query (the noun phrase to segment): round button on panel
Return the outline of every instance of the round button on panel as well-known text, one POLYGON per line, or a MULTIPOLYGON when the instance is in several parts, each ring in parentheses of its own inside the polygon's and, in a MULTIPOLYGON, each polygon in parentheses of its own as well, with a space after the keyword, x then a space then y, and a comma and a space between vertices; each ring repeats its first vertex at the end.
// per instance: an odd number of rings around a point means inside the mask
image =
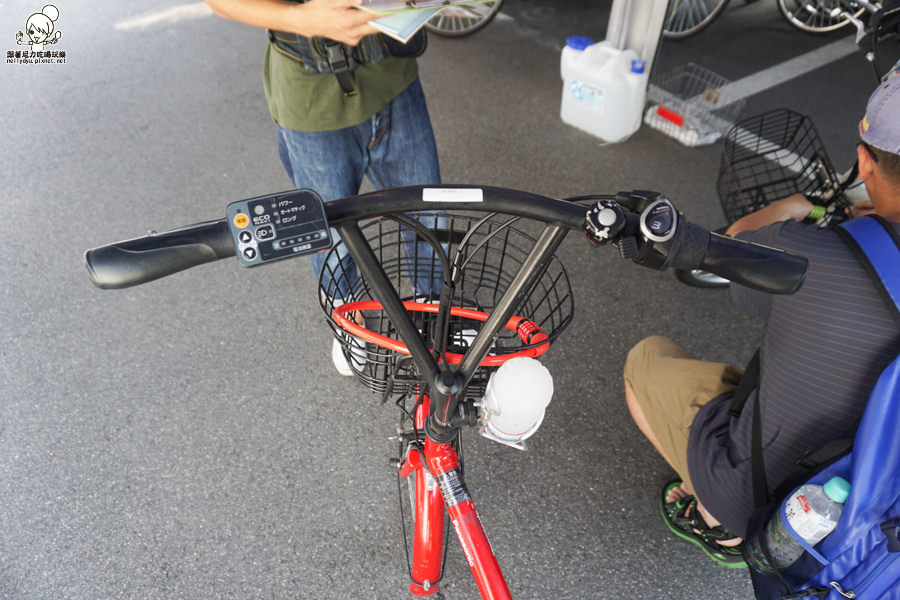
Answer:
POLYGON ((251 242, 253 238, 252 237, 251 233, 248 231, 241 231, 238 237, 240 242, 246 244, 251 242))
POLYGON ((245 228, 249 223, 249 218, 246 214, 241 213, 234 215, 233 221, 234 225, 239 228, 245 228))

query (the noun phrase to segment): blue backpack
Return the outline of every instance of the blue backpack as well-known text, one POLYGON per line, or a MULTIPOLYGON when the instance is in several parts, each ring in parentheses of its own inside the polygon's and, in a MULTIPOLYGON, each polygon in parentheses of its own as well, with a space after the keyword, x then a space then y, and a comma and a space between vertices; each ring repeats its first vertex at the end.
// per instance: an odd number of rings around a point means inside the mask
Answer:
MULTIPOLYGON (((786 522, 783 500, 805 483, 823 484, 836 475, 851 481, 851 491, 835 530, 814 548, 794 534, 806 551, 799 560, 785 569, 750 569, 757 598, 761 600, 790 600, 802 598, 818 598, 824 600, 866 600, 887 599, 900 600, 900 359, 899 355, 881 374, 872 392, 852 443, 837 441, 804 459, 796 471, 769 498, 762 466, 761 439, 758 411, 754 411, 754 437, 759 436, 760 445, 753 450, 754 490, 757 508, 749 524, 744 553, 749 565, 754 561, 748 551, 751 545, 766 556, 764 527, 776 510, 781 510, 782 522, 786 522)), ((900 241, 890 225, 878 217, 862 217, 843 223, 836 229, 864 264, 900 323, 900 241)))

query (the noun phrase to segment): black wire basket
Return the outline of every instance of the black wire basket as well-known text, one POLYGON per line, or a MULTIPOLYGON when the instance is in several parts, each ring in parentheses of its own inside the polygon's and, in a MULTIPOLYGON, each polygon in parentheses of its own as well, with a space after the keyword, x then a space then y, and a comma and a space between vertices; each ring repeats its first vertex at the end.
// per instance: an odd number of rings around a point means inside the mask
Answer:
MULTIPOLYGON (((361 229, 383 270, 401 299, 407 303, 408 313, 429 349, 435 347, 436 311, 449 263, 454 288, 446 355, 464 353, 484 323, 484 314, 475 317, 470 311, 489 314, 494 309, 537 240, 517 227, 525 224, 517 218, 493 214, 475 216, 445 213, 415 213, 414 223, 402 216, 375 219, 362 224, 361 229), (439 251, 448 258, 444 263, 439 251)), ((386 397, 419 393, 425 390, 416 365, 407 353, 353 336, 335 319, 334 310, 343 304, 376 300, 368 283, 358 272, 343 243, 338 241, 328 253, 319 277, 320 305, 352 371, 370 390, 386 397)), ((503 329, 494 339, 489 356, 504 356, 552 342, 571 321, 574 309, 571 287, 565 268, 554 255, 513 313, 534 323, 548 337, 536 336, 534 343, 525 343, 515 330, 503 329)), ((382 309, 377 307, 348 313, 347 317, 371 332, 397 340, 399 334, 382 309)), ((466 391, 467 397, 481 397, 490 374, 497 367, 483 366, 478 368, 466 391)))
POLYGON ((843 216, 843 208, 849 205, 842 193, 843 188, 822 142, 810 118, 788 109, 777 109, 738 122, 725 136, 717 186, 720 200, 728 224, 775 201, 796 193, 804 193, 813 203, 826 207, 826 215, 819 221, 829 221, 843 216))

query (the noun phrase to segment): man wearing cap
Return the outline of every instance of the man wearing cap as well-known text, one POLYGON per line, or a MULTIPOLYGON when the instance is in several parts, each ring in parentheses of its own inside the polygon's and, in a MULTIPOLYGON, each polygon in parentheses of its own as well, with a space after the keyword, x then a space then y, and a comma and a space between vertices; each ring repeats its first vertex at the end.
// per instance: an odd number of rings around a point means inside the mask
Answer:
MULTIPOLYGON (((761 410, 764 470, 770 491, 783 481, 803 453, 817 450, 831 440, 852 438, 878 375, 900 351, 900 328, 861 263, 835 231, 804 223, 814 206, 800 194, 773 203, 735 222, 726 232, 741 239, 784 249, 809 258, 809 270, 803 287, 793 296, 774 296, 732 284, 732 296, 737 305, 766 321, 760 348, 759 385, 751 392, 739 417, 729 415, 730 402, 741 376, 741 370, 727 364, 699 361, 667 338, 651 337, 640 342, 630 351, 625 368, 626 402, 639 428, 679 475, 663 487, 659 499, 663 519, 675 534, 699 546, 720 565, 742 566, 740 547, 754 504, 750 459, 752 418, 756 402, 761 410)), ((858 167, 871 201, 853 208, 853 217, 871 214, 886 221, 900 240, 900 77, 893 77, 873 91, 859 127, 858 167)))

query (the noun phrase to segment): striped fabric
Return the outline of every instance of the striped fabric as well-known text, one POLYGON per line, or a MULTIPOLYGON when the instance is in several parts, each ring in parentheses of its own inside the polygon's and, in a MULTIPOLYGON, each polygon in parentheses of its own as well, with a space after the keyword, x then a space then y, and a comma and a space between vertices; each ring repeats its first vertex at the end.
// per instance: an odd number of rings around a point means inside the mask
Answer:
MULTIPOLYGON (((728 418, 729 397, 710 402, 697 416, 692 426, 688 455, 689 468, 698 498, 731 532, 743 536, 753 505, 750 456, 753 403, 760 400, 763 429, 764 462, 770 490, 783 480, 800 456, 824 445, 828 440, 852 437, 878 375, 900 351, 900 328, 856 257, 834 232, 790 221, 738 235, 745 239, 804 255, 810 259, 809 275, 800 291, 790 296, 772 296, 732 285, 732 294, 736 304, 767 321, 761 345, 761 378, 758 394, 751 394, 739 419, 728 418)), ((900 234, 900 224, 893 225, 900 234)))

